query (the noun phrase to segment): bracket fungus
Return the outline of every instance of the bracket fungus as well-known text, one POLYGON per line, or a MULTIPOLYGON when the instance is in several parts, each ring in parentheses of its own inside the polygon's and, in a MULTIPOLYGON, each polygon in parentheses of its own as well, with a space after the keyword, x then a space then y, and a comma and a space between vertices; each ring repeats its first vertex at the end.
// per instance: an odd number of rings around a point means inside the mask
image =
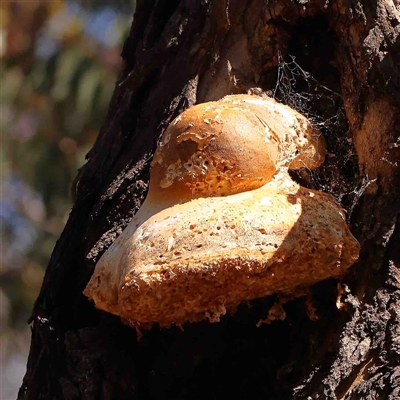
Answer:
POLYGON ((126 228, 100 259, 84 292, 98 308, 120 316, 126 322, 138 329, 151 327, 154 322, 166 327, 207 319, 214 321, 227 312, 234 312, 241 302, 277 293, 293 294, 298 287, 311 285, 321 280, 342 275, 358 258, 359 245, 346 224, 343 210, 331 195, 302 187, 291 180, 287 171, 304 167, 312 169, 322 164, 325 154, 325 144, 321 133, 301 114, 269 98, 250 95, 230 95, 218 101, 200 104, 187 109, 172 122, 165 132, 152 161, 149 192, 146 200, 126 228))

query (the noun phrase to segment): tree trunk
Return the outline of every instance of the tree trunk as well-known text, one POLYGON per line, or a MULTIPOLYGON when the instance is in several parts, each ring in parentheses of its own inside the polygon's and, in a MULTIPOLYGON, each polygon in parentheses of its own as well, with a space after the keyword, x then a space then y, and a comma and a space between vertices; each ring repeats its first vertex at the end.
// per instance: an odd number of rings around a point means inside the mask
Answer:
POLYGON ((140 0, 137 5, 131 32, 123 48, 125 67, 117 83, 106 120, 85 166, 80 170, 74 186, 75 203, 64 231, 53 252, 32 317, 32 340, 26 375, 19 393, 19 399, 198 399, 246 398, 261 399, 400 399, 400 153, 400 7, 398 1, 384 0, 297 0, 203 0, 140 0), (340 200, 347 211, 350 228, 361 244, 360 259, 340 283, 332 279, 314 286, 307 297, 288 301, 283 306, 286 316, 284 320, 256 326, 278 299, 275 295, 243 305, 234 315, 223 317, 219 323, 204 322, 166 329, 152 328, 138 341, 135 331, 110 314, 96 310, 82 293, 99 258, 130 220, 145 198, 149 176, 149 164, 160 136, 173 118, 191 105, 246 91, 264 91, 304 113, 322 129, 328 146, 328 156, 324 165, 315 172, 303 171, 292 176, 303 184, 331 193, 340 200))

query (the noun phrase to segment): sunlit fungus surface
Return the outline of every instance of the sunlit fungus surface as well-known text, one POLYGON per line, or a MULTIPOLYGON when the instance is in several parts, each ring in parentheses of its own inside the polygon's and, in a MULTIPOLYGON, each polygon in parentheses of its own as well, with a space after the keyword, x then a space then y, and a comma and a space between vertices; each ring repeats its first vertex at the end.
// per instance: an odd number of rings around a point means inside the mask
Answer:
POLYGON ((243 301, 278 293, 294 294, 299 287, 306 287, 324 279, 341 276, 358 258, 359 245, 346 224, 342 208, 331 195, 302 187, 289 177, 288 170, 302 168, 315 169, 324 162, 325 143, 321 133, 304 116, 270 98, 251 95, 230 95, 218 101, 200 104, 190 108, 177 117, 166 130, 154 156, 151 168, 149 193, 144 203, 127 227, 100 259, 84 292, 99 309, 118 315, 126 322, 138 329, 151 327, 155 323, 165 327, 203 320, 216 321, 227 312, 233 313, 243 301))

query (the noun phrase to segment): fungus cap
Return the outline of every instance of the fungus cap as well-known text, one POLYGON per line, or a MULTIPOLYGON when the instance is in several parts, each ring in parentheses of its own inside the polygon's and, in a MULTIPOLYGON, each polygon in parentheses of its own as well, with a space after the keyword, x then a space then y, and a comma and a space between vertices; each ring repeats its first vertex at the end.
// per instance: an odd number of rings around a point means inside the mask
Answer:
POLYGON ((167 196, 181 202, 185 200, 200 197, 224 196, 258 188, 269 181, 281 166, 286 166, 292 169, 304 167, 313 169, 322 164, 325 154, 325 145, 321 132, 313 127, 304 116, 272 99, 251 95, 230 95, 219 101, 200 104, 190 108, 177 117, 168 127, 154 156, 152 164, 150 191, 157 190, 160 196, 167 196))
POLYGON ((325 152, 321 136, 300 114, 269 99, 246 95, 228 96, 220 101, 198 105, 184 112, 167 129, 154 157, 151 169, 149 194, 142 206, 123 232, 115 241, 97 263, 94 273, 84 292, 101 309, 117 315, 136 328, 147 328, 156 322, 161 326, 179 325, 204 319, 215 321, 228 310, 233 312, 241 302, 275 293, 294 293, 299 286, 307 286, 324 279, 340 275, 358 259, 359 246, 346 224, 341 206, 328 194, 303 188, 291 180, 285 168, 306 164, 310 169, 322 163, 325 152))

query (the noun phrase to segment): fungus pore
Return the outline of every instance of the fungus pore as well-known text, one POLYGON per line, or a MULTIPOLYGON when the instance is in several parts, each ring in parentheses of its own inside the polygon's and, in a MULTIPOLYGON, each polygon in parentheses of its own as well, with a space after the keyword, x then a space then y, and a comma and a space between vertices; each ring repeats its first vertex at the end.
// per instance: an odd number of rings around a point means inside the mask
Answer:
POLYGON ((98 261, 93 275, 84 292, 98 308, 120 316, 124 321, 137 328, 149 328, 154 322, 166 327, 207 319, 215 322, 228 311, 233 313, 241 302, 277 293, 293 294, 299 286, 309 286, 321 280, 342 275, 358 258, 359 245, 346 224, 343 211, 331 195, 301 187, 290 179, 287 170, 304 167, 314 169, 324 161, 325 149, 323 137, 304 116, 272 99, 250 95, 230 95, 220 100, 191 107, 176 118, 167 129, 155 153, 151 168, 149 193, 144 203, 127 227, 98 261))

